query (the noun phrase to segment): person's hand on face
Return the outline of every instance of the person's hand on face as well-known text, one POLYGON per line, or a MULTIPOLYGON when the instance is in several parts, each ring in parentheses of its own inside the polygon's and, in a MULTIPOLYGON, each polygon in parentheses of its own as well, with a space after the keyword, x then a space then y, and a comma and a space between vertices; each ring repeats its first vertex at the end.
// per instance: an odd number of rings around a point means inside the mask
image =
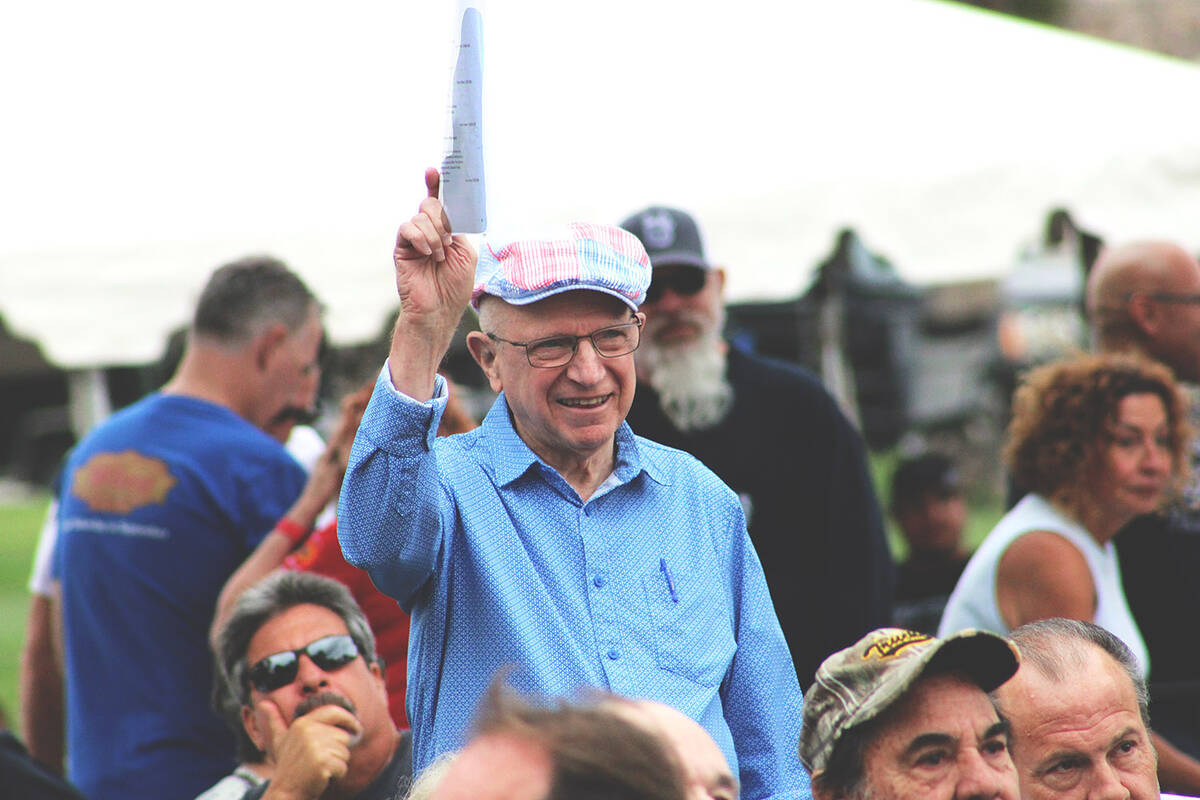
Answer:
POLYGON ((418 213, 399 228, 394 253, 394 259, 397 290, 401 303, 401 313, 406 323, 431 328, 445 328, 448 322, 451 332, 469 301, 473 284, 476 253, 465 236, 452 234, 449 220, 439 198, 440 176, 437 170, 430 168, 425 176, 428 195, 420 204, 418 213))
POLYGON ((269 740, 264 749, 274 758, 276 769, 268 796, 317 798, 328 788, 329 784, 344 776, 348 770, 352 747, 362 735, 362 728, 354 714, 338 705, 328 704, 320 705, 310 712, 293 720, 291 726, 287 725, 279 708, 271 699, 263 698, 261 702, 263 714, 267 720, 269 740))

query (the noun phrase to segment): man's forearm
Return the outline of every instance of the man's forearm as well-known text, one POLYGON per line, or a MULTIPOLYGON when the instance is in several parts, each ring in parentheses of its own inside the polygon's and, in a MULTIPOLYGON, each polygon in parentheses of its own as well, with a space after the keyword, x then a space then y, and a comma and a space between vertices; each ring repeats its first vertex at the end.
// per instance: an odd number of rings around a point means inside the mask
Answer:
POLYGON ((435 455, 430 450, 444 406, 444 385, 435 389, 439 397, 425 406, 397 396, 384 377, 380 379, 356 437, 339 500, 338 537, 346 561, 367 571, 379 589, 403 604, 432 571, 441 542, 443 508, 435 455))
POLYGON ((25 741, 33 758, 61 775, 65 750, 64 685, 63 674, 55 641, 54 606, 52 598, 42 595, 32 595, 29 608, 26 643, 22 653, 20 669, 20 714, 25 741))
POLYGON ((389 356, 389 372, 393 388, 419 402, 429 401, 433 396, 437 370, 447 351, 457 323, 447 331, 422 329, 408 324, 401 313, 394 330, 389 356))

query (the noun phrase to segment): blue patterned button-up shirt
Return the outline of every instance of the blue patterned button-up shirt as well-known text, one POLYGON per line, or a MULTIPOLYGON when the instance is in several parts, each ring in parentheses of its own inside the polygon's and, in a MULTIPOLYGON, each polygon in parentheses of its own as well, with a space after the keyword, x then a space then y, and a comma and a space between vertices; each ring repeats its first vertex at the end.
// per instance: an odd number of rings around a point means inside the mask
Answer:
POLYGON ((434 399, 421 405, 394 390, 385 366, 358 433, 339 503, 339 535, 346 560, 368 570, 375 583, 412 613, 407 706, 414 731, 414 768, 420 770, 439 754, 464 744, 476 706, 500 667, 516 665, 508 683, 525 694, 578 697, 584 687, 598 687, 620 695, 663 701, 697 720, 715 738, 741 782, 744 798, 808 798, 808 778, 797 758, 802 695, 736 495, 692 456, 635 436, 624 423, 617 432, 615 474, 585 503, 564 479, 530 450, 512 427, 503 393, 476 431, 440 439, 434 438, 447 397, 439 376, 434 399))

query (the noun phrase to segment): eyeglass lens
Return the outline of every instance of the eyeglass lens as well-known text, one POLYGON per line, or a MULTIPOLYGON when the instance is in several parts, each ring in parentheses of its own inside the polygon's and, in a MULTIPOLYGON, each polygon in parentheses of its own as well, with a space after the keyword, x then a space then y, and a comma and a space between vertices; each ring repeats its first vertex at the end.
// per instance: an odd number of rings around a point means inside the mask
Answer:
MULTIPOLYGON (((616 357, 635 351, 640 341, 640 327, 636 322, 600 329, 583 338, 590 338, 598 352, 605 357, 616 357)), ((526 347, 529 362, 535 366, 558 366, 571 360, 575 352, 578 340, 574 337, 563 336, 529 343, 526 347)))
POLYGON ((705 271, 694 267, 677 268, 673 271, 655 270, 652 274, 652 281, 646 293, 646 302, 650 303, 658 301, 662 296, 665 290, 669 288, 679 296, 692 296, 699 292, 705 285, 707 276, 705 271))
POLYGON ((351 635, 342 634, 325 637, 313 642, 301 649, 273 654, 258 661, 249 671, 250 683, 264 693, 273 691, 289 684, 295 680, 299 670, 299 654, 306 654, 316 666, 325 671, 333 671, 351 663, 358 655, 358 649, 351 635))

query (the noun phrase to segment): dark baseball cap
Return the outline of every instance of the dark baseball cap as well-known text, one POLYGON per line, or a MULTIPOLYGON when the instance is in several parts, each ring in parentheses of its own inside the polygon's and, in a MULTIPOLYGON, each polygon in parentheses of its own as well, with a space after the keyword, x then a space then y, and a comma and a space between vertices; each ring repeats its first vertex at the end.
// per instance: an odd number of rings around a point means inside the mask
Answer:
POLYGON ((641 241, 649 256, 653 267, 660 267, 677 265, 690 266, 706 270, 712 269, 705 255, 698 226, 690 215, 677 209, 661 206, 652 206, 629 217, 621 223, 620 227, 632 233, 641 241))

